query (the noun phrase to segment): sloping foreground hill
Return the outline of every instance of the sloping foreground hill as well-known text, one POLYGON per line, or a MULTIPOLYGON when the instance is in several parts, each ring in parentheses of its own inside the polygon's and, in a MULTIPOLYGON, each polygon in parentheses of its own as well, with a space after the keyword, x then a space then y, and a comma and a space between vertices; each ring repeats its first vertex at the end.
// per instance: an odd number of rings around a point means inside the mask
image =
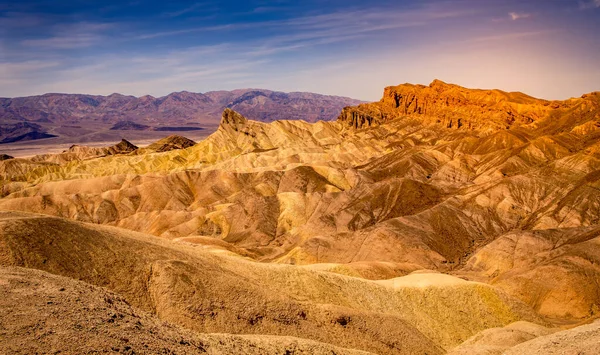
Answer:
MULTIPOLYGON (((278 354, 283 353, 306 354, 368 354, 360 351, 335 347, 331 345, 298 338, 260 335, 206 334, 195 333, 159 320, 146 312, 134 308, 122 297, 104 289, 71 279, 36 270, 13 267, 0 267, 0 338, 0 352, 11 354, 109 352, 132 354, 156 353, 215 354, 233 353, 256 354, 278 354)), ((597 344, 600 339, 600 322, 561 331, 522 321, 500 328, 491 328, 475 335, 451 351, 451 355, 516 354, 595 354, 597 344)))
MULTIPOLYGON (((314 322, 319 305, 325 308, 331 324, 351 334, 353 329, 367 333, 355 345, 382 353, 441 353, 446 352, 414 328, 420 328, 434 340, 441 341, 452 354, 561 354, 567 352, 595 355, 595 345, 600 339, 600 322, 562 331, 523 321, 509 322, 520 318, 541 322, 525 307, 487 286, 468 282, 441 274, 417 274, 375 283, 328 274, 302 271, 293 267, 271 267, 225 256, 217 256, 186 246, 164 242, 149 236, 53 218, 27 214, 3 213, 0 220, 5 231, 0 237, 0 304, 0 351, 17 354, 61 352, 180 353, 235 353, 358 354, 364 352, 332 346, 328 343, 353 343, 332 337, 330 328, 318 336, 323 342, 285 336, 272 336, 274 322, 292 321, 298 334, 313 338, 316 334, 306 334, 308 323, 314 322), (197 333, 162 321, 136 307, 147 308, 162 318, 189 328, 204 331, 220 328, 212 322, 229 312, 238 312, 228 327, 250 335, 197 333), (234 292, 248 286, 251 274, 255 277, 268 277, 260 281, 268 295, 274 284, 293 284, 279 288, 277 295, 257 300, 255 287, 248 287, 242 298, 234 292), (41 271, 5 265, 20 264, 82 279, 121 292, 124 296, 66 277, 55 276, 41 271), (301 311, 295 324, 293 314, 276 314, 287 300, 289 306, 293 294, 301 311), (240 313, 240 305, 247 307, 264 302, 268 304, 257 317, 246 318, 248 312, 240 313), (397 318, 393 324, 364 322, 368 316, 379 318, 397 318), (480 326, 491 328, 475 334, 455 348, 456 343, 480 326), (464 317, 465 310, 472 304, 479 317, 464 317), (377 340, 388 345, 383 347, 372 344, 372 334, 379 334, 377 340), (304 289, 291 292, 289 287, 298 287, 299 281, 304 289), (272 269, 268 276, 256 269, 272 269), (367 309, 376 306, 380 311, 374 314, 367 309), (213 281, 216 272, 227 274, 213 281), (230 293, 214 294, 228 289, 230 293), (358 291, 360 299, 352 298, 358 291)), ((314 325, 321 329, 329 327, 322 321, 314 325)))
POLYGON ((600 255, 600 227, 596 225, 588 227, 511 232, 501 236, 476 252, 458 273, 477 274, 480 278, 497 286, 533 306, 540 314, 550 317, 566 319, 572 318, 581 319, 591 316, 597 316, 599 312, 598 291, 600 255))
POLYGON ((75 222, 64 219, 30 214, 5 212, 0 215, 0 265, 34 268, 76 279, 107 288, 119 294, 133 306, 156 313, 160 319, 203 333, 267 334, 305 338, 342 347, 385 353, 410 354, 420 353, 437 354, 456 346, 485 328, 505 326, 520 319, 545 324, 529 307, 489 285, 461 280, 447 275, 418 274, 381 283, 324 272, 313 271, 295 266, 257 263, 235 256, 211 252, 196 246, 174 242, 116 228, 75 222))
POLYGON ((570 354, 593 355, 598 353, 598 345, 600 342, 600 322, 597 321, 591 324, 580 326, 575 328, 558 332, 523 343, 508 349, 504 354, 511 355, 527 354, 536 355, 549 355, 570 354))
POLYGON ((68 278, 30 269, 0 266, 0 352, 4 354, 65 353, 113 353, 136 354, 280 354, 290 353, 299 354, 368 354, 360 351, 338 348, 331 345, 298 338, 248 335, 244 336, 221 334, 200 334, 166 323, 147 313, 130 306, 124 298, 107 290, 68 278))
POLYGON ((567 330, 551 329, 527 322, 517 322, 502 328, 494 328, 486 330, 474 336, 448 353, 450 355, 489 355, 502 354, 519 355, 523 354, 542 355, 558 355, 570 354, 593 355, 598 354, 598 344, 600 340, 600 320, 593 323, 581 325, 567 330))

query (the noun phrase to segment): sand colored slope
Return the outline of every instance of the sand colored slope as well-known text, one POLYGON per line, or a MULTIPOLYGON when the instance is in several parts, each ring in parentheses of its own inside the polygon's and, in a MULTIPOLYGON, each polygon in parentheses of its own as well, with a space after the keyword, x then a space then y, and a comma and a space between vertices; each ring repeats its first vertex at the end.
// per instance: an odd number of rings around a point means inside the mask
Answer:
POLYGON ((526 322, 516 322, 505 327, 488 329, 481 332, 470 338, 459 346, 451 350, 448 354, 451 355, 498 355, 506 353, 507 350, 522 343, 529 341, 538 337, 544 337, 557 331, 557 330, 544 327, 539 325, 526 322))
MULTIPOLYGON (((14 265, 40 269, 106 287, 120 294, 133 305, 156 313, 160 318, 196 331, 284 335, 306 338, 343 347, 390 353, 442 353, 444 348, 452 348, 483 329, 509 324, 517 320, 541 321, 528 307, 488 285, 456 280, 446 284, 421 287, 389 285, 291 266, 260 264, 235 257, 218 256, 199 249, 113 228, 68 221, 63 219, 16 213, 3 213, 0 259, 4 265, 14 265), (471 317, 473 311, 480 316, 471 317)), ((429 278, 426 274, 409 276, 429 278)))
POLYGON ((518 345, 506 351, 505 354, 511 355, 524 354, 540 355, 545 354, 551 355, 566 354, 574 354, 591 355, 598 354, 599 350, 598 345, 600 342, 600 323, 596 321, 595 323, 589 324, 543 336, 518 345))
POLYGON ((309 354, 368 354, 364 352, 340 348, 331 345, 298 338, 254 335, 198 334, 159 320, 154 316, 130 306, 123 297, 95 286, 36 270, 10 267, 0 269, 0 335, 3 340, 0 344, 0 352, 14 354, 51 353, 113 353, 140 354, 174 353, 195 354, 221 354, 242 353, 247 354, 286 353, 309 354))
POLYGON ((10 267, 0 269, 0 351, 6 354, 56 353, 60 352, 75 353, 109 352, 138 353, 158 353, 162 351, 174 351, 184 353, 205 353, 206 345, 191 333, 164 323, 144 312, 135 311, 121 296, 73 279, 57 276, 36 270, 10 267))
POLYGON ((597 251, 600 241, 600 231, 597 225, 592 227, 528 232, 515 232, 504 235, 487 245, 471 257, 464 271, 487 276, 490 282, 533 305, 540 314, 551 317, 568 318, 583 318, 597 315, 599 311, 596 299, 600 289, 598 282, 600 278, 600 257, 597 251))

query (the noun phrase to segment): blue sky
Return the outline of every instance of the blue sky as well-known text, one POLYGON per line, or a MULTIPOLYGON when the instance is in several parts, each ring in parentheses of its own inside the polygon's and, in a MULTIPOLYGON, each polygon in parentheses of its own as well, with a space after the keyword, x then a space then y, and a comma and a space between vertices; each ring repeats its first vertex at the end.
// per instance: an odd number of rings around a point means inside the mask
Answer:
POLYGON ((378 100, 385 86, 407 82, 427 84, 436 78, 468 87, 493 88, 523 92, 543 98, 562 99, 600 89, 600 0, 490 0, 422 1, 408 0, 382 1, 272 1, 258 0, 236 1, 79 1, 0 1, 0 96, 9 97, 55 92, 105 94, 116 92, 139 96, 147 94, 158 96, 181 90, 198 92, 251 87, 287 91, 309 91, 372 100, 378 100))

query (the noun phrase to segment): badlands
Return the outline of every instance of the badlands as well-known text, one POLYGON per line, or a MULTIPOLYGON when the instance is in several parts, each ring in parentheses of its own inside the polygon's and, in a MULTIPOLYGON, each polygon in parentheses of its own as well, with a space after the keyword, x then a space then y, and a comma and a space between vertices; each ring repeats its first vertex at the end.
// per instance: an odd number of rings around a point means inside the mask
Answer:
POLYGON ((519 93, 468 89, 436 80, 428 86, 405 84, 385 89, 382 101, 344 108, 336 121, 310 123, 299 120, 255 122, 230 109, 224 109, 218 130, 200 142, 173 135, 142 149, 126 141, 104 148, 74 146, 63 153, 0 159, 0 353, 139 353, 357 354, 600 354, 600 225, 600 91, 564 101, 546 101, 519 93))

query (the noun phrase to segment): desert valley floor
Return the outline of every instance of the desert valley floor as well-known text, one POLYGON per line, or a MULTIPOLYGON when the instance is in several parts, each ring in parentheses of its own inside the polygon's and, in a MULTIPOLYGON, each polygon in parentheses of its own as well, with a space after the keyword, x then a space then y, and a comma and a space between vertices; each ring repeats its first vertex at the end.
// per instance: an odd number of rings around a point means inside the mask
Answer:
POLYGON ((385 89, 382 101, 343 108, 336 121, 279 120, 268 123, 251 120, 227 107, 215 132, 197 142, 174 134, 142 148, 127 141, 104 147, 73 146, 62 152, 22 158, 0 157, 0 353, 19 354, 52 353, 197 354, 600 354, 600 230, 600 91, 564 101, 546 101, 518 93, 469 89, 435 80, 429 86, 405 84, 385 89))

